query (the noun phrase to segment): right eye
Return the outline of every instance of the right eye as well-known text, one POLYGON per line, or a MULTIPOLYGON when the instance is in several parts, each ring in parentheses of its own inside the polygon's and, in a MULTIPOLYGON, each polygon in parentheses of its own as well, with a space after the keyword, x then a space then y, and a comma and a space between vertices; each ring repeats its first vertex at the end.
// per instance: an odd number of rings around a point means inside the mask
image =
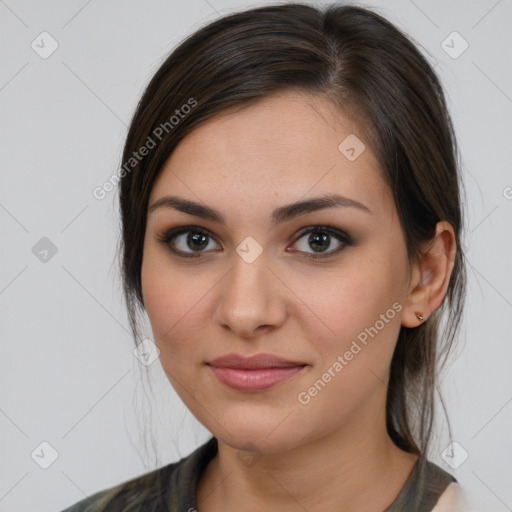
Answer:
POLYGON ((208 230, 195 226, 183 226, 178 228, 174 228, 157 237, 157 242, 167 245, 170 251, 180 257, 188 258, 193 257, 199 257, 206 251, 202 250, 210 246, 209 241, 213 241, 213 236, 208 230), (186 250, 191 248, 191 251, 186 250))

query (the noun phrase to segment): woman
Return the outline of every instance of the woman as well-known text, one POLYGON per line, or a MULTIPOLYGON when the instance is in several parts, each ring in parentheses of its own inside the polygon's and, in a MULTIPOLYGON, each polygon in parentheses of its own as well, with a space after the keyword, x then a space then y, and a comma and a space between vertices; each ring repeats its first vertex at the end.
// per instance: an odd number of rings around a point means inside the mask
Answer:
POLYGON ((65 512, 141 510, 179 511, 278 510, 394 512, 458 510, 463 505, 456 479, 426 458, 434 419, 434 398, 440 355, 447 353, 460 325, 466 277, 462 247, 462 211, 457 146, 439 79, 413 43, 393 25, 369 9, 337 4, 321 9, 298 3, 257 8, 225 16, 203 27, 179 45, 158 70, 143 95, 129 129, 119 175, 122 224, 122 266, 125 293, 135 340, 140 341, 138 314, 147 313, 163 367, 177 394, 214 437, 186 458, 81 500, 65 512))

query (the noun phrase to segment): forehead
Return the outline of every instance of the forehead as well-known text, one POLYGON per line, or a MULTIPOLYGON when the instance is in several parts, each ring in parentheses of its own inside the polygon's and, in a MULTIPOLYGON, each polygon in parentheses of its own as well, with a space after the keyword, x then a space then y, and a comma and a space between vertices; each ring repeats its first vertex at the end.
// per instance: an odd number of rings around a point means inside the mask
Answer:
POLYGON ((203 123, 180 142, 165 164, 152 189, 150 203, 166 194, 178 195, 212 204, 212 197, 216 197, 215 204, 227 212, 229 206, 235 212, 248 211, 248 205, 257 205, 261 211, 269 211, 285 202, 292 202, 310 195, 338 193, 372 206, 372 210, 385 208, 391 197, 381 176, 378 162, 356 122, 347 117, 332 103, 324 98, 293 91, 276 93, 238 111, 223 113, 203 123), (346 157, 347 146, 353 146, 360 155, 354 160, 346 157))

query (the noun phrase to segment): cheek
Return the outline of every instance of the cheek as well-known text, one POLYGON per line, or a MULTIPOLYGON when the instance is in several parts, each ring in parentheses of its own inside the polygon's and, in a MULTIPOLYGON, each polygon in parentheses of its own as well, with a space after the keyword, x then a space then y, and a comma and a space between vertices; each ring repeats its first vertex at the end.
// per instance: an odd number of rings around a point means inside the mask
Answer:
POLYGON ((361 260, 361 262, 346 269, 341 269, 335 274, 327 276, 322 282, 323 286, 312 288, 305 302, 310 305, 336 334, 351 333, 360 330, 379 319, 380 314, 385 312, 396 301, 400 298, 399 287, 396 282, 392 266, 386 261, 380 260, 361 260))
POLYGON ((355 410, 369 403, 376 403, 384 399, 389 366, 400 328, 400 313, 401 309, 399 288, 396 284, 390 263, 382 259, 360 261, 356 269, 354 265, 346 273, 342 271, 323 281, 325 293, 321 298, 316 294, 311 294, 306 302, 310 309, 317 312, 329 329, 320 325, 321 331, 314 332, 313 323, 309 324, 308 337, 321 359, 313 372, 301 388, 301 395, 297 397, 301 404, 307 403, 303 410, 308 412, 307 418, 322 417, 331 419, 323 426, 328 429, 334 424, 346 421, 355 410))
POLYGON ((173 344, 178 348, 181 339, 184 342, 192 336, 190 330, 195 324, 193 318, 197 311, 200 299, 207 291, 207 287, 195 281, 191 273, 185 273, 177 269, 171 269, 168 260, 162 252, 151 247, 144 251, 144 257, 141 272, 142 291, 146 310, 150 321, 157 346, 162 350, 163 345, 173 344))
MULTIPOLYGON (((310 331, 310 337, 318 353, 322 356, 321 371, 327 371, 336 361, 338 356, 343 356, 347 363, 346 367, 360 368, 364 366, 372 369, 378 375, 385 375, 395 346, 401 323, 403 276, 405 269, 401 256, 397 258, 391 255, 389 249, 382 249, 362 257, 345 269, 341 268, 331 274, 324 277, 304 301, 311 311, 317 312, 323 323, 316 322, 325 334, 317 337, 310 331)), ((365 373, 350 371, 355 381, 360 381, 365 373)))
POLYGON ((197 341, 201 336, 204 326, 198 317, 201 313, 201 299, 209 288, 189 273, 169 270, 169 262, 163 258, 148 251, 142 266, 142 290, 148 316, 152 329, 154 342, 160 351, 160 360, 162 367, 174 389, 192 411, 194 404, 189 404, 191 392, 195 396, 197 387, 201 385, 195 379, 196 373, 192 367, 201 362, 204 357, 200 351, 202 346, 197 341))

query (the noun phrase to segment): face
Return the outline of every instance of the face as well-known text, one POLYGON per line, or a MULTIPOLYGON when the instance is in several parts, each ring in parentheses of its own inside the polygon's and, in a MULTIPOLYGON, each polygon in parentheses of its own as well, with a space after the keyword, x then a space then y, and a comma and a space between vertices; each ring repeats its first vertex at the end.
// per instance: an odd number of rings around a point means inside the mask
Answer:
POLYGON ((278 453, 336 432, 360 432, 368 422, 383 419, 388 371, 401 323, 401 309, 407 295, 410 272, 404 239, 392 195, 381 177, 378 163, 366 140, 363 152, 353 134, 362 138, 359 128, 324 98, 293 92, 280 92, 236 113, 218 115, 185 137, 168 159, 150 194, 141 279, 144 300, 163 368, 176 391, 197 419, 218 439, 237 449, 251 442, 263 453, 278 453), (233 354, 246 357, 262 354, 288 361, 270 369, 260 360, 257 369, 234 369, 234 362, 215 363, 214 359, 233 354), (338 194, 346 199, 330 206, 286 209, 286 205, 338 194), (199 211, 165 199, 171 196, 214 210, 222 219, 201 216, 199 211))

